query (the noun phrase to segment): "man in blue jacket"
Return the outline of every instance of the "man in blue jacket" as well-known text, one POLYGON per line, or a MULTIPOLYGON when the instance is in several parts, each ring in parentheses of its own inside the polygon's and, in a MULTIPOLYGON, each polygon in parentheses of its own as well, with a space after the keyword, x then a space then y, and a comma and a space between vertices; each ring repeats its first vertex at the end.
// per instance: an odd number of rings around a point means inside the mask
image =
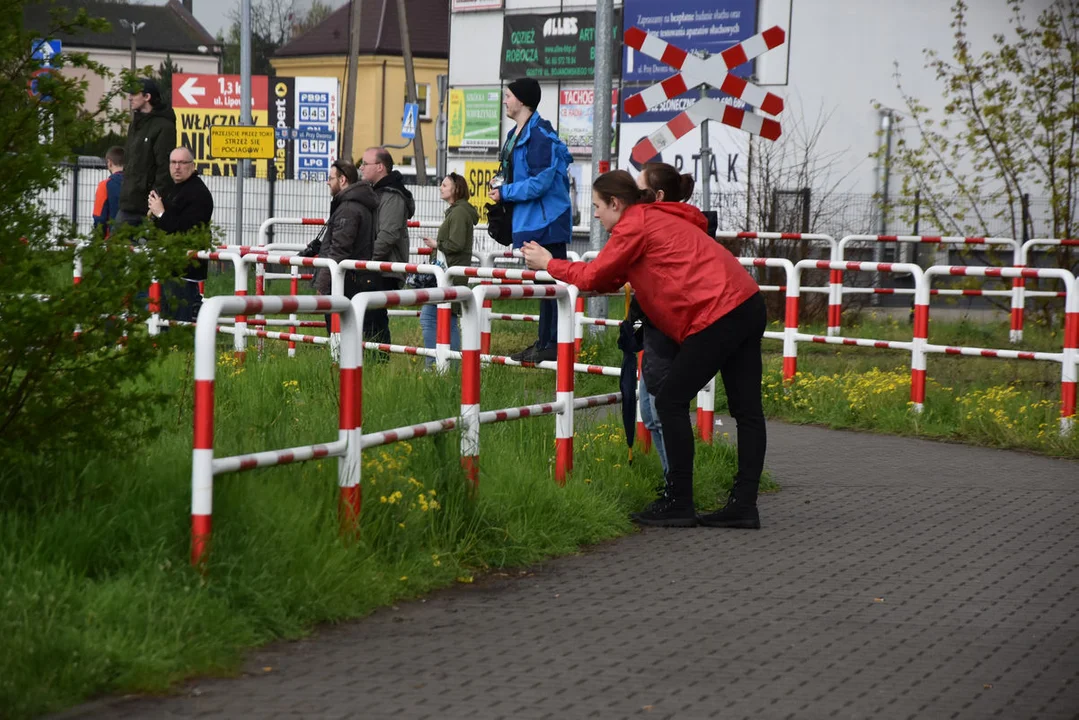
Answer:
MULTIPOLYGON (((519 249, 525 243, 534 241, 545 247, 555 258, 566 259, 568 246, 572 236, 572 208, 570 200, 568 166, 573 161, 566 147, 550 124, 536 112, 541 96, 541 89, 536 79, 522 78, 509 83, 504 92, 504 104, 507 116, 516 122, 516 127, 510 131, 501 152, 504 184, 491 189, 489 196, 493 202, 504 202, 512 205, 512 225, 513 249, 519 249)), ((557 307, 554 299, 540 302, 539 337, 534 345, 510 357, 526 363, 557 359, 557 307)))

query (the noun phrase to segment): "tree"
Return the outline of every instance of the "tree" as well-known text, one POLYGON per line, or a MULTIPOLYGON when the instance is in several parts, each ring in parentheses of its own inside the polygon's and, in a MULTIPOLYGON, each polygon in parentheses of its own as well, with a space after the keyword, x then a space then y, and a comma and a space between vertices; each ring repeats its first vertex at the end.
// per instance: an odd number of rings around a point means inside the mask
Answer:
MULTIPOLYGON (((297 17, 292 11, 292 2, 284 0, 256 0, 251 6, 251 60, 252 74, 273 75, 273 70, 270 60, 277 50, 291 40, 309 30, 324 20, 333 11, 328 5, 316 0, 302 16, 297 17)), ((217 39, 224 47, 222 59, 223 72, 235 74, 240 72, 239 52, 241 29, 240 11, 234 8, 228 15, 232 23, 226 35, 219 33, 217 39)))
MULTIPOLYGON (((944 106, 936 112, 904 90, 898 66, 895 77, 911 125, 899 133, 890 166, 904 175, 898 212, 910 214, 916 193, 923 213, 945 233, 972 236, 1001 235, 1001 229, 1017 240, 1037 235, 1061 238, 1073 237, 1078 229, 1076 212, 1079 187, 1079 5, 1068 0, 1054 0, 1041 10, 1031 26, 1025 12, 1025 0, 1009 0, 1011 33, 994 35, 992 49, 977 54, 967 35, 969 9, 966 0, 956 0, 952 7, 954 39, 950 58, 926 49, 926 66, 934 71, 943 88, 944 106), (1027 212, 1026 199, 1033 195, 1047 199, 1047 211, 1041 219, 1027 212)), ((1062 266, 1071 266, 1071 252, 1058 254, 1062 266)))
POLYGON ((183 69, 176 64, 171 57, 171 53, 167 53, 165 58, 159 66, 156 74, 159 81, 159 85, 163 100, 171 106, 172 78, 174 73, 183 73, 183 69))
POLYGON ((0 187, 0 337, 0 502, 24 500, 19 468, 83 448, 110 449, 122 442, 129 445, 154 429, 148 420, 160 396, 140 381, 157 360, 160 351, 137 323, 146 318, 146 309, 132 299, 155 277, 172 277, 187 263, 185 249, 192 238, 161 238, 151 230, 119 229, 107 239, 100 236, 79 237, 70 222, 53 214, 36 200, 44 190, 57 187, 72 149, 100 135, 105 125, 120 119, 110 113, 111 99, 126 90, 131 79, 125 72, 95 108, 83 109, 88 82, 63 71, 77 67, 112 82, 110 71, 81 54, 64 53, 51 59, 54 71, 39 74, 39 62, 32 58, 32 39, 108 30, 107 22, 89 17, 85 8, 73 9, 52 5, 49 31, 30 33, 21 28, 21 0, 0 0, 0 27, 6 42, 0 44, 0 187), (76 242, 81 242, 83 282, 73 285, 70 270, 75 259, 76 242), (142 236, 150 240, 143 252, 132 252, 131 243, 142 236), (128 329, 125 346, 120 334, 128 329), (36 92, 28 92, 34 79, 36 92))

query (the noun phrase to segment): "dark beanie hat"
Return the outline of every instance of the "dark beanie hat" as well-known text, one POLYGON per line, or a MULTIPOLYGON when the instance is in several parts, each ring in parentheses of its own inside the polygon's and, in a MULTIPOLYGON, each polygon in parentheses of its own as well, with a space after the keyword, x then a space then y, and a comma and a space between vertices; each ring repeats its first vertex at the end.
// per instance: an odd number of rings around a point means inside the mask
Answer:
POLYGON ((508 84, 508 88, 517 99, 534 111, 537 108, 541 98, 541 89, 539 84, 535 79, 529 78, 520 78, 508 84))

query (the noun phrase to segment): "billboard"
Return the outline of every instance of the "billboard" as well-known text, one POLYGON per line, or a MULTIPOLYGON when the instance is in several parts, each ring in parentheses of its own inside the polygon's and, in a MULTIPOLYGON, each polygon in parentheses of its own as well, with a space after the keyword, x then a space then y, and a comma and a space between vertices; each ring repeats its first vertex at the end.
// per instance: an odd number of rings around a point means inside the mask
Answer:
MULTIPOLYGON (((593 141, 594 87, 580 87, 578 88, 563 88, 560 92, 558 131, 559 137, 567 146, 570 152, 576 154, 591 154, 593 141)), ((617 139, 616 124, 618 109, 618 90, 614 89, 611 96, 612 148, 613 154, 617 139)))
MULTIPOLYGON (((595 12, 576 12, 568 11, 553 15, 504 15, 500 76, 504 79, 527 77, 543 80, 590 78, 594 77, 595 55, 595 12)), ((616 9, 613 33, 614 73, 618 72, 621 31, 618 13, 616 9)))
POLYGON ((320 77, 280 77, 273 80, 273 105, 271 111, 271 120, 277 132, 274 165, 278 178, 323 181, 327 179, 330 166, 337 160, 339 101, 338 82, 336 78, 320 77))
MULTIPOLYGON (((686 51, 711 56, 717 54, 757 33, 757 0, 624 0, 624 18, 625 28, 636 26, 686 51)), ((660 61, 625 47, 623 51, 623 82, 653 84, 673 74, 675 70, 660 61)), ((753 71, 753 63, 749 62, 734 71, 739 77, 748 77, 753 71)))
MULTIPOLYGON (((175 73, 173 77, 173 107, 176 114, 177 145, 189 148, 194 156, 196 170, 204 176, 236 176, 237 160, 216 158, 211 153, 210 128, 215 125, 240 125, 240 75, 193 74, 175 73)), ((252 121, 255 126, 268 124, 267 100, 268 90, 268 76, 252 76, 252 121)), ((257 177, 266 177, 268 160, 252 161, 257 177)))
POLYGON ((479 87, 477 88, 454 88, 449 91, 447 143, 450 149, 473 148, 477 149, 496 148, 500 147, 500 125, 502 110, 502 93, 500 87, 479 87))
MULTIPOLYGON (((709 144, 712 154, 712 161, 709 168, 712 192, 723 193, 728 192, 745 193, 748 168, 747 147, 748 135, 742 131, 716 122, 708 122, 709 144)), ((680 172, 692 175, 699 185, 706 169, 701 162, 701 128, 695 128, 649 161, 670 163, 680 172)), ((643 138, 662 127, 662 122, 635 122, 621 124, 618 158, 618 167, 626 170, 635 176, 641 167, 631 159, 632 148, 643 138)))

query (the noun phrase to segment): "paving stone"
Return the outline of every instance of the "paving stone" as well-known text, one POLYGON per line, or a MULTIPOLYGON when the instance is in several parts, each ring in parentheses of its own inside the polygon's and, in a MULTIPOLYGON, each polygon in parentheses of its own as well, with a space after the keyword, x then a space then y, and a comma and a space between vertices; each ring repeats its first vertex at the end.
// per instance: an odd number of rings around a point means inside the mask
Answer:
POLYGON ((649 530, 543 565, 532 575, 456 587, 349 624, 325 628, 304 641, 274 644, 252 652, 239 679, 193 679, 168 698, 128 698, 89 704, 63 715, 84 718, 466 718, 470 720, 565 718, 791 719, 816 718, 1072 718, 1079 711, 1079 463, 995 450, 775 423, 770 426, 768 466, 784 491, 761 499, 761 531, 649 530))

